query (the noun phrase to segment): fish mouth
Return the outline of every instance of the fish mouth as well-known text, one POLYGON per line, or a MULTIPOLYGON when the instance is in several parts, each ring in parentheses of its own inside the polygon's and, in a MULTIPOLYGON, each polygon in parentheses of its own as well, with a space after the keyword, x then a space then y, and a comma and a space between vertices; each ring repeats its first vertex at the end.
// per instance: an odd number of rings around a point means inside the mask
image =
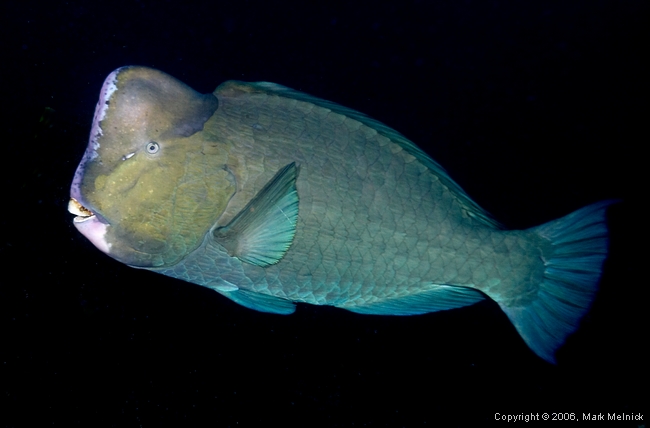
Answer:
POLYGON ((73 221, 73 223, 77 230, 93 243, 96 247, 105 253, 110 255, 111 245, 107 240, 107 234, 110 224, 100 215, 83 206, 77 199, 71 197, 68 207, 69 212, 76 215, 73 221))
POLYGON ((92 211, 84 206, 75 198, 71 197, 68 206, 68 211, 75 216, 73 220, 74 223, 82 223, 88 221, 94 220, 98 220, 103 223, 108 224, 108 222, 100 215, 92 211))
POLYGON ((96 215, 93 212, 85 207, 74 198, 70 198, 68 206, 68 211, 76 216, 73 220, 76 223, 87 221, 91 219, 96 215))

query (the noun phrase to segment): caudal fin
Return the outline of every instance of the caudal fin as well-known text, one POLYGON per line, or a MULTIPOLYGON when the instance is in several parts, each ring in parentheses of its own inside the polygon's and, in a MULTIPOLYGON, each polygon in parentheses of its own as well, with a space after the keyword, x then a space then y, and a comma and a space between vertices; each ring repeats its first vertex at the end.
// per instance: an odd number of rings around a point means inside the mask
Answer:
POLYGON ((596 293, 608 247, 608 233, 606 225, 606 208, 616 201, 603 201, 583 208, 564 217, 530 229, 529 230, 551 241, 552 253, 544 259, 545 269, 536 299, 526 306, 516 307, 501 306, 524 340, 535 353, 547 361, 555 363, 555 353, 569 335, 577 329, 581 318, 587 313, 596 293))

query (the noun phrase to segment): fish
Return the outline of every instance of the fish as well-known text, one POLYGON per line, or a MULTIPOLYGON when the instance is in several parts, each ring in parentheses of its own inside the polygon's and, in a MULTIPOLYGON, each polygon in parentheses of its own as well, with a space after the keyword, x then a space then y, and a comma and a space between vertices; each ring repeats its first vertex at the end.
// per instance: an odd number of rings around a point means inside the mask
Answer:
POLYGON ((608 250, 607 208, 615 201, 600 201, 545 224, 522 230, 507 230, 468 196, 437 162, 399 132, 355 110, 274 83, 230 81, 220 84, 213 93, 201 94, 168 74, 143 66, 126 66, 113 71, 104 81, 94 115, 88 145, 72 180, 69 206, 75 228, 102 252, 122 263, 206 287, 247 308, 277 314, 292 314, 298 303, 332 306, 363 314, 386 315, 415 315, 469 306, 489 298, 498 304, 531 350, 545 361, 556 363, 556 352, 576 330, 595 298, 608 250))

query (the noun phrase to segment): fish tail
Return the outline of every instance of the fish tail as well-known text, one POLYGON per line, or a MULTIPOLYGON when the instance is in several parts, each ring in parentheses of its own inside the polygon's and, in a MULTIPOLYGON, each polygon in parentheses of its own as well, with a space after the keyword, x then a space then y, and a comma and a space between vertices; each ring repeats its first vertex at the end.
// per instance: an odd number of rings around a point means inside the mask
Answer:
POLYGON ((544 270, 536 298, 526 305, 515 307, 501 306, 524 340, 535 353, 551 363, 555 363, 555 353, 570 334, 577 330, 580 320, 588 311, 595 297, 608 249, 608 232, 606 222, 606 207, 617 201, 603 201, 580 209, 564 217, 530 229, 529 230, 551 243, 549 252, 545 251, 543 256, 544 270))

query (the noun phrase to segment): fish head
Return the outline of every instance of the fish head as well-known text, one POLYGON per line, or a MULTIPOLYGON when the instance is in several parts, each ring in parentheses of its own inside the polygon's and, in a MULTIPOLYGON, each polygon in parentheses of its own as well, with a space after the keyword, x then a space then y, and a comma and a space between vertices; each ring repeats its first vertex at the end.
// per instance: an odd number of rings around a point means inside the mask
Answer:
POLYGON ((201 244, 205 235, 225 209, 236 188, 235 178, 227 167, 227 147, 214 138, 207 138, 206 123, 213 117, 219 106, 217 98, 211 94, 201 94, 167 74, 145 67, 123 67, 112 72, 105 80, 95 112, 89 143, 73 179, 69 211, 76 215, 73 225, 99 249, 121 262, 135 267, 160 267, 174 265, 201 244))

